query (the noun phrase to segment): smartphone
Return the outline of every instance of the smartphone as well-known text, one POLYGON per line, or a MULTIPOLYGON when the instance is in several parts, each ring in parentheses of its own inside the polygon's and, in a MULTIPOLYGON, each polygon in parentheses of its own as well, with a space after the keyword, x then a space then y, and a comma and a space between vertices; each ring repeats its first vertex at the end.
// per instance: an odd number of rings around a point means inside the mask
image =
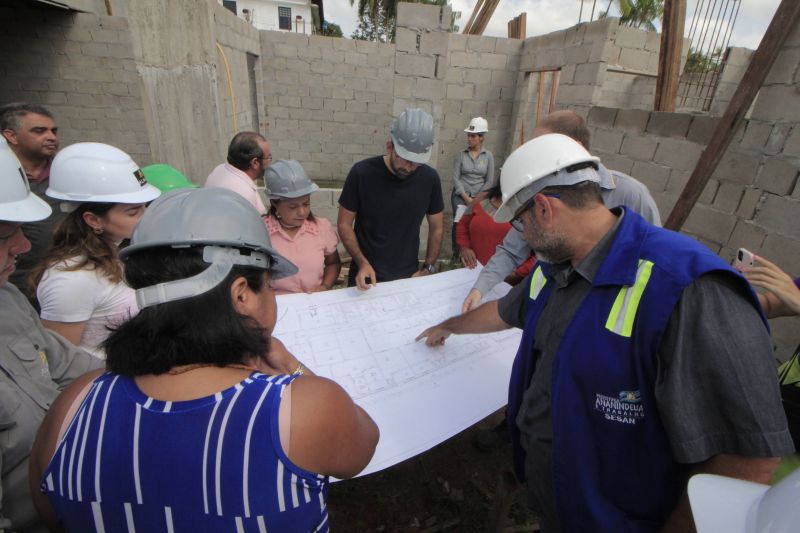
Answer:
POLYGON ((754 254, 744 248, 740 248, 737 252, 736 257, 734 261, 734 268, 740 271, 745 268, 749 268, 753 267, 755 258, 754 254))

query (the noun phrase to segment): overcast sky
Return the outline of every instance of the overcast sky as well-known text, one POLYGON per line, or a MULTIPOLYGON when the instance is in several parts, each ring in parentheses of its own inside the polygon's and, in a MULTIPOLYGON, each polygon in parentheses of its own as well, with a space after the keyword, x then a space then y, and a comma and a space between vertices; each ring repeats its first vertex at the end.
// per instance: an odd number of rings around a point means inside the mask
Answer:
MULTIPOLYGON (((505 37, 507 33, 507 22, 523 12, 527 12, 527 37, 543 34, 569 27, 577 23, 579 18, 581 0, 500 0, 484 35, 505 37)), ((756 49, 781 0, 736 0, 742 3, 731 38, 730 45, 756 49)), ((345 36, 350 36, 357 26, 356 6, 350 7, 350 0, 325 0, 324 7, 326 20, 340 25, 345 36)), ((463 29, 478 0, 451 0, 454 11, 461 11, 462 15, 459 24, 463 29)), ((687 0, 687 11, 686 32, 688 33, 698 0, 687 0)), ((594 0, 583 0, 583 21, 589 20, 594 0)), ((595 19, 608 4, 608 0, 596 0, 595 19)), ((710 2, 721 6, 723 2, 710 2)))

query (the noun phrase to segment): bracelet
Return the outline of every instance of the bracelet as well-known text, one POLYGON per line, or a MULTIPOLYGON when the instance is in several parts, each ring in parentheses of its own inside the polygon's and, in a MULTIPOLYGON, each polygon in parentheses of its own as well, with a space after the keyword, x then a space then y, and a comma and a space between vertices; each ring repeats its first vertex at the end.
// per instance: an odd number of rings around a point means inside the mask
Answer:
POLYGON ((305 372, 306 368, 300 361, 297 368, 292 374, 295 375, 303 375, 305 372))

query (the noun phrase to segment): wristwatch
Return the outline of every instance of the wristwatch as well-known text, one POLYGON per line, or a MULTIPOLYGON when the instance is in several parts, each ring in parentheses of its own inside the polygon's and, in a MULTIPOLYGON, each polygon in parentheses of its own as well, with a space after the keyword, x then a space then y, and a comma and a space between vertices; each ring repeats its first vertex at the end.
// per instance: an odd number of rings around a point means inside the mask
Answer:
POLYGON ((420 271, 425 270, 429 273, 431 274, 435 273, 436 269, 436 265, 427 263, 423 263, 421 267, 420 266, 420 271))

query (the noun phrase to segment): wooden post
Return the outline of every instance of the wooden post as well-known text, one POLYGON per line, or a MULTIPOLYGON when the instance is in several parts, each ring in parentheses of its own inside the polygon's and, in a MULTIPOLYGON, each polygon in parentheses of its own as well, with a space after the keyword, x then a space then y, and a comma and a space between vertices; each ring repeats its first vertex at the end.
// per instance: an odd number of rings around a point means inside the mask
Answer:
POLYGON ((685 22, 686 0, 665 0, 659 58, 658 73, 654 105, 654 110, 674 112, 680 77, 680 64, 682 52, 683 38, 685 22))
POLYGON ((782 0, 758 48, 752 57, 749 65, 726 110, 719 122, 708 145, 703 152, 689 180, 678 199, 664 226, 677 232, 682 227, 717 166, 743 118, 756 96, 789 34, 800 19, 800 3, 796 0, 782 0))

